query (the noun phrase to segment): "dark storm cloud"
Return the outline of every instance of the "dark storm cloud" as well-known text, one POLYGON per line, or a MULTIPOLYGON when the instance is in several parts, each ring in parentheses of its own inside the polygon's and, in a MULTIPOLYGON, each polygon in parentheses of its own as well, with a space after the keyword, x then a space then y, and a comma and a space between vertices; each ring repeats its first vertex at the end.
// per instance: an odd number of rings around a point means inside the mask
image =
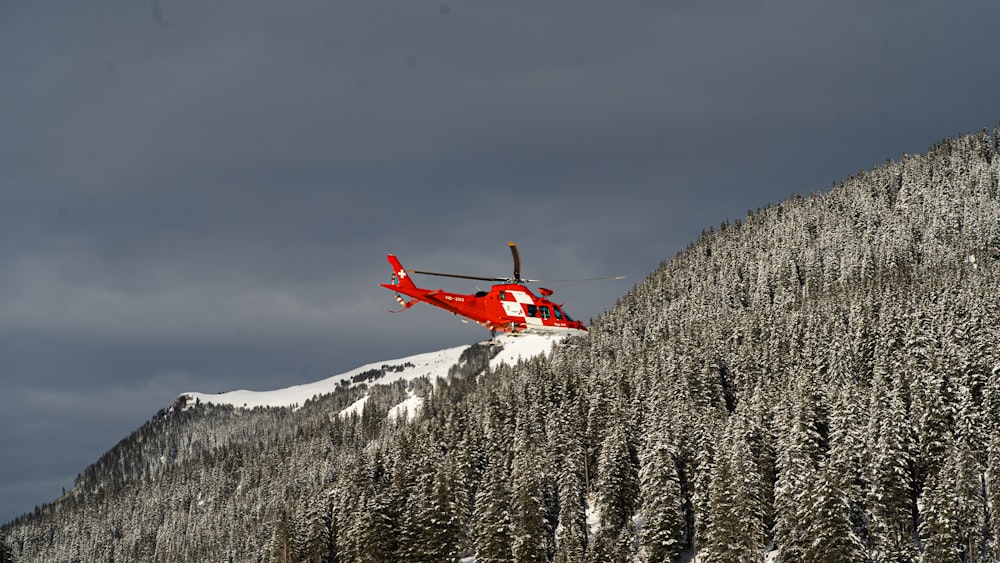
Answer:
MULTIPOLYGON (((0 521, 53 498, 89 463, 185 390, 269 389, 318 379, 361 364, 478 340, 486 334, 428 307, 390 316, 391 296, 375 285, 389 277, 383 254, 395 251, 408 267, 502 276, 511 268, 506 240, 519 242, 526 275, 543 279, 628 274, 626 283, 557 285, 557 296, 577 318, 590 319, 708 227, 800 192, 826 190, 832 182, 905 152, 921 152, 940 138, 995 123, 998 86, 990 45, 998 10, 992 3, 843 3, 820 7, 792 2, 547 3, 527 2, 209 2, 158 0, 147 2, 5 3, 0 9, 0 364, 7 394, 0 416, 0 454, 7 463, 0 474, 0 521)), ((470 290, 463 282, 429 279, 427 285, 470 290)))

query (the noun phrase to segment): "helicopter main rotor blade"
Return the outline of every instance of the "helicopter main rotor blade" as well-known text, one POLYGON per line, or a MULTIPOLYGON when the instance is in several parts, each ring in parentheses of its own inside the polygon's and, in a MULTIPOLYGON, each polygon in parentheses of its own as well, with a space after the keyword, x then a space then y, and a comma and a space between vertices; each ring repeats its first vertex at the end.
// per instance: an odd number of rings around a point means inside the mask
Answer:
POLYGON ((435 272, 411 269, 406 272, 426 275, 430 275, 444 277, 449 277, 463 279, 467 279, 485 281, 508 281, 507 278, 493 277, 486 277, 466 275, 435 272))
POLYGON ((618 276, 575 279, 525 279, 520 281, 533 283, 542 282, 558 282, 562 283, 565 282, 578 282, 595 281, 618 280, 627 278, 623 274, 618 276))
POLYGON ((514 263, 513 280, 520 280, 520 260, 518 251, 515 243, 509 240, 508 244, 510 249, 512 253, 514 263))

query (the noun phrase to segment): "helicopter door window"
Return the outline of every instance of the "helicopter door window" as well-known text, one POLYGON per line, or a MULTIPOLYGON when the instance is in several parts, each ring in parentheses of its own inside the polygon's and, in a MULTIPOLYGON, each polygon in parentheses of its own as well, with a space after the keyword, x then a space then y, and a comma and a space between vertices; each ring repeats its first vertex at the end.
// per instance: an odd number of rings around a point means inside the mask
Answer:
POLYGON ((550 316, 550 310, 548 306, 542 306, 540 307, 541 311, 541 315, 543 319, 548 319, 550 316))
POLYGON ((555 314, 556 319, 562 320, 563 316, 561 311, 558 307, 554 307, 553 310, 554 316, 555 314))
POLYGON ((528 316, 535 317, 536 317, 538 312, 538 308, 534 305, 527 305, 526 309, 528 316))

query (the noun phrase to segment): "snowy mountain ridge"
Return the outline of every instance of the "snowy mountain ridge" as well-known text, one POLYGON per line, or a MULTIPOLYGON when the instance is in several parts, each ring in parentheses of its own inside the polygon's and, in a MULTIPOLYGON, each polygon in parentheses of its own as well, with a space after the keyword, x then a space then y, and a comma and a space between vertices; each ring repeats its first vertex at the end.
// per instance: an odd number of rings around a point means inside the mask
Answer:
MULTIPOLYGON (((458 364, 462 353, 472 345, 464 345, 432 352, 367 364, 346 372, 314 382, 268 391, 237 390, 223 393, 184 392, 178 398, 178 403, 186 409, 201 403, 232 406, 249 409, 260 407, 297 407, 314 397, 334 392, 339 387, 355 386, 364 383, 386 384, 426 377, 432 382, 438 378, 447 377, 449 369, 458 364)), ((496 338, 496 345, 500 347, 499 353, 490 362, 490 367, 495 368, 502 364, 514 365, 520 360, 548 353, 555 343, 563 339, 566 335, 549 333, 539 334, 528 333, 516 335, 501 335, 496 338)), ((399 407, 413 417, 414 409, 420 402, 417 397, 412 397, 399 407)), ((360 412, 367 395, 345 409, 341 413, 360 412)))

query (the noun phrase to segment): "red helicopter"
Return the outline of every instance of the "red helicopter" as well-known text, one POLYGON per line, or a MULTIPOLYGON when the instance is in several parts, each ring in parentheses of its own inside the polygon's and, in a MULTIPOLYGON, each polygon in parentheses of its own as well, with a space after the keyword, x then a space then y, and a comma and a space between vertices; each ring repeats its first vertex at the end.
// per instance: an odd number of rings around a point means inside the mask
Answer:
MULTIPOLYGON (((554 293, 550 288, 538 287, 541 296, 536 296, 526 287, 525 283, 545 281, 520 278, 520 257, 515 243, 508 242, 514 261, 513 277, 507 278, 473 276, 404 269, 394 254, 388 254, 387 259, 393 269, 392 282, 379 285, 395 292, 397 300, 404 309, 389 312, 399 313, 422 301, 467 318, 489 329, 492 336, 497 332, 566 332, 587 330, 583 323, 573 319, 558 305, 547 298, 554 293), (474 294, 462 294, 447 292, 440 289, 428 289, 416 287, 409 274, 421 274, 466 279, 503 282, 492 286, 489 291, 479 291, 474 294), (405 301, 399 294, 407 295, 411 300, 405 301)), ((624 275, 607 278, 592 278, 588 280, 547 280, 552 281, 583 281, 613 279, 623 279, 624 275)))

